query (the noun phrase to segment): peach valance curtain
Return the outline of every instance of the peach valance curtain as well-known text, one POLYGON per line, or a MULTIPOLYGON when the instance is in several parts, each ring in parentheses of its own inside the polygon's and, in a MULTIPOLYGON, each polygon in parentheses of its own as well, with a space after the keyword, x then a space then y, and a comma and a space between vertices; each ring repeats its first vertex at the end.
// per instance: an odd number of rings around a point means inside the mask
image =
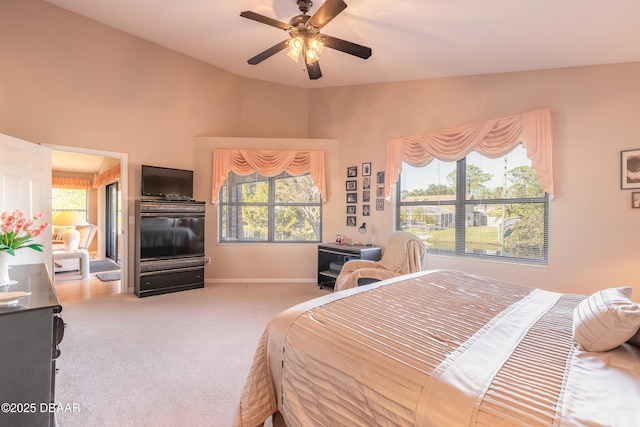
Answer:
POLYGON ((324 151, 293 151, 271 150, 243 150, 219 149, 214 151, 213 171, 212 202, 217 200, 220 190, 230 171, 243 176, 256 172, 268 177, 275 176, 285 171, 290 174, 296 176, 310 172, 312 178, 321 195, 324 203, 328 200, 327 194, 325 172, 325 160, 324 151))
POLYGON ((121 173, 120 165, 116 165, 103 173, 100 174, 95 177, 93 186, 96 188, 112 183, 120 179, 121 173))
POLYGON ((52 188, 78 189, 83 190, 87 190, 91 189, 91 184, 89 179, 79 178, 52 177, 52 188))
POLYGON ((501 157, 513 149, 518 143, 522 143, 542 185, 542 189, 551 195, 555 194, 552 169, 552 125, 550 109, 541 109, 525 113, 486 121, 486 122, 429 133, 393 139, 388 142, 387 155, 387 168, 388 181, 384 196, 389 197, 393 186, 398 181, 403 161, 415 167, 425 166, 435 158, 445 161, 457 161, 467 156, 472 150, 490 158, 501 157))

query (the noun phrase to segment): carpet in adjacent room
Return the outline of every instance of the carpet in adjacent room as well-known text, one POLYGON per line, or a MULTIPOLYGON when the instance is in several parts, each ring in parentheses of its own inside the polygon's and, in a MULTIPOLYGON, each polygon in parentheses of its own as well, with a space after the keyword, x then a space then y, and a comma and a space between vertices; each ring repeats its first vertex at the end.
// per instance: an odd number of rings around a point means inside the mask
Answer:
POLYGON ((96 277, 103 282, 115 281, 120 280, 120 271, 112 271, 114 272, 110 272, 100 273, 96 274, 96 277))
POLYGON ((91 265, 89 269, 90 273, 97 273, 106 271, 110 271, 119 270, 120 266, 112 261, 107 259, 97 259, 93 260, 90 260, 89 264, 91 265))

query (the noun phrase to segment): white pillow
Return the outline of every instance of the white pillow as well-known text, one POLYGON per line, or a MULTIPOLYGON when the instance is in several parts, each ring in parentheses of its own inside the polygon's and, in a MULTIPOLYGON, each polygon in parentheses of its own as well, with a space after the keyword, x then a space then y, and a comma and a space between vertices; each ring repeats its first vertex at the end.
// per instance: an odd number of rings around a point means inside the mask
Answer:
POLYGON ((632 287, 621 287, 602 290, 595 293, 584 300, 574 309, 573 318, 573 341, 579 344, 582 349, 589 351, 608 351, 622 344, 634 336, 640 327, 640 306, 631 300, 632 287))

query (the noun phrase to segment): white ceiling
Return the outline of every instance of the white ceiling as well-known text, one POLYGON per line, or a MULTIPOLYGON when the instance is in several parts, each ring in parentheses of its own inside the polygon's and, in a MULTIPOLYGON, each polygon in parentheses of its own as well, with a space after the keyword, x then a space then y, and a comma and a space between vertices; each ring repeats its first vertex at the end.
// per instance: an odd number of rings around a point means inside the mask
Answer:
MULTIPOLYGON (((249 10, 288 23, 290 18, 300 13, 294 0, 44 0, 50 3, 245 77, 309 88, 553 68, 623 62, 640 61, 640 0, 344 0, 349 6, 322 29, 323 33, 372 48, 373 55, 366 60, 327 48, 319 58, 323 78, 311 82, 302 66, 293 62, 283 51, 257 65, 247 65, 247 59, 288 38, 288 34, 280 29, 240 17, 239 12, 249 10)), ((316 11, 325 0, 315 0, 309 15, 316 11)))
POLYGON ((64 172, 85 173, 96 173, 100 170, 105 158, 101 156, 80 153, 63 151, 52 151, 52 170, 64 172))

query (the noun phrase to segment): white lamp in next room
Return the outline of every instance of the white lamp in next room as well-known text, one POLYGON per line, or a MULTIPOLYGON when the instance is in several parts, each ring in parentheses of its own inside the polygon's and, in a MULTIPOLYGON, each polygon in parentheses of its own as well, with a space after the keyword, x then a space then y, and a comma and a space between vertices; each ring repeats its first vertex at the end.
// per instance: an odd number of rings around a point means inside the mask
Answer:
POLYGON ((65 229, 62 233, 61 237, 63 242, 65 251, 73 251, 78 249, 80 237, 80 232, 75 228, 78 226, 88 225, 88 223, 83 212, 73 211, 63 211, 55 216, 54 214, 53 222, 55 226, 65 227, 65 229))

